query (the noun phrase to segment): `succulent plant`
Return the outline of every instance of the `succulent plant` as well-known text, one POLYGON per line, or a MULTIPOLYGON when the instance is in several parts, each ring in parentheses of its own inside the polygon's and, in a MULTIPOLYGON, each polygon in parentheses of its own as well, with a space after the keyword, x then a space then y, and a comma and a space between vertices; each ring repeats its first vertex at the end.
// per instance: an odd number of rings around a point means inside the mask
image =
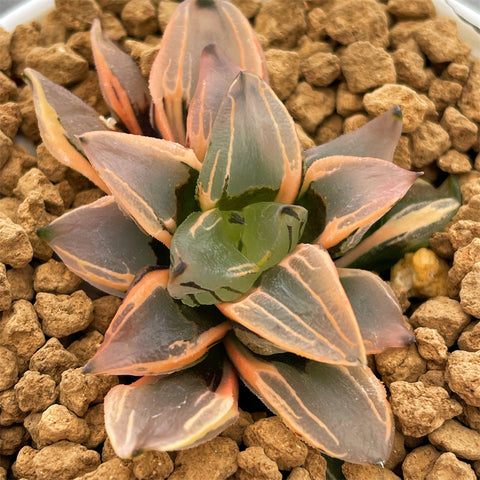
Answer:
POLYGON ((179 5, 167 28, 151 71, 149 89, 133 59, 103 35, 98 20, 91 28, 92 48, 102 91, 117 125, 100 117, 95 110, 39 73, 27 68, 25 75, 32 88, 40 131, 45 145, 56 158, 84 174, 107 194, 93 203, 69 211, 38 232, 72 271, 104 292, 125 297, 97 353, 84 368, 84 372, 140 376, 140 380, 113 388, 105 399, 105 426, 117 454, 126 458, 147 449, 174 450, 190 447, 211 439, 238 418, 237 372, 248 387, 300 437, 329 455, 357 463, 382 463, 389 455, 393 439, 393 419, 382 384, 367 366, 367 355, 411 343, 414 338, 403 322, 402 312, 390 288, 377 274, 349 266, 375 267, 380 272, 396 256, 425 242, 433 229, 443 227, 460 205, 451 180, 439 189, 417 179, 418 174, 398 167, 391 161, 402 128, 400 108, 391 109, 358 130, 328 143, 303 152, 292 119, 269 85, 263 52, 248 22, 234 6, 223 0, 186 0, 179 5))

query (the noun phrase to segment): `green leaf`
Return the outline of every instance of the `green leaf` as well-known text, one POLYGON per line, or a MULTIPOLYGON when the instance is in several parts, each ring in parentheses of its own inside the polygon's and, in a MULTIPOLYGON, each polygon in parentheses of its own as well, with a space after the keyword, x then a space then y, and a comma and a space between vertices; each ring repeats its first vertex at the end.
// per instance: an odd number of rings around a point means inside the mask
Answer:
POLYGON ((346 480, 346 479, 342 471, 342 466, 344 462, 338 459, 330 457, 327 455, 323 455, 327 462, 326 476, 326 480, 346 480))
POLYGON ((385 112, 358 129, 343 135, 329 142, 309 149, 305 151, 305 161, 307 168, 321 158, 340 155, 366 157, 376 158, 391 161, 393 160, 393 155, 402 131, 402 113, 400 107, 396 106, 385 112))
POLYGON ((218 308, 228 317, 269 341, 282 349, 313 360, 343 365, 357 365, 366 363, 365 351, 356 318, 341 284, 335 267, 326 250, 319 245, 299 244, 296 249, 276 266, 265 272, 260 278, 257 286, 236 302, 219 304, 218 308))
POLYGON ((168 289, 172 297, 182 299, 187 305, 209 304, 234 300, 250 288, 261 273, 277 263, 295 247, 302 233, 303 226, 306 221, 306 211, 301 207, 276 203, 262 202, 245 207, 242 211, 221 211, 217 209, 193 213, 180 225, 172 239, 171 250, 171 272, 168 289))
POLYGON ((70 270, 94 286, 112 295, 123 296, 134 278, 135 273, 143 267, 156 264, 156 258, 149 244, 150 239, 140 232, 134 222, 126 218, 118 208, 113 198, 107 196, 87 205, 75 209, 63 215, 45 227, 39 228, 38 233, 39 237, 46 240, 70 270))
POLYGON ((99 84, 104 98, 114 117, 124 125, 129 132, 138 135, 148 135, 153 134, 153 130, 149 123, 150 98, 147 85, 135 61, 115 44, 103 35, 99 19, 95 19, 92 24, 90 35, 92 51, 99 80, 99 84))
POLYGON ((389 268, 406 253, 428 245, 428 240, 434 232, 443 230, 461 205, 461 196, 457 180, 450 176, 437 190, 429 183, 419 179, 414 184, 405 197, 392 208, 380 221, 375 224, 358 245, 341 258, 336 261, 337 267, 347 267, 369 269, 380 271, 384 271, 389 268))
POLYGON ((379 353, 390 347, 402 347, 415 342, 415 337, 405 324, 399 303, 389 285, 376 274, 363 270, 344 268, 339 268, 338 272, 340 280, 351 304, 358 322, 367 354, 379 353))
POLYGON ((156 268, 148 268, 137 275, 106 333, 104 341, 94 356, 84 368, 83 373, 104 373, 120 375, 156 375, 170 373, 183 369, 201 360, 211 346, 220 341, 231 327, 230 323, 215 308, 203 307, 194 309, 187 307, 172 299, 166 289, 168 278, 168 270, 156 268))
POLYGON ((354 463, 382 463, 389 457, 393 442, 394 431, 393 416, 387 401, 385 389, 369 368, 332 365, 303 359, 290 354, 276 355, 267 359, 256 355, 249 351, 230 334, 224 341, 228 355, 242 379, 257 396, 307 443, 322 450, 330 456, 354 463))
POLYGON ((230 59, 242 69, 250 70, 267 79, 267 70, 261 47, 250 24, 237 7, 224 0, 214 0, 206 2, 200 2, 196 0, 186 0, 178 6, 169 22, 162 38, 160 50, 152 66, 150 77, 150 89, 154 104, 153 117, 157 127, 165 139, 185 144, 185 114, 198 84, 200 57, 204 48, 211 43, 219 44, 230 59))
POLYGON ((204 362, 188 370, 161 377, 144 377, 130 385, 120 385, 113 388, 105 398, 105 426, 115 452, 122 458, 128 458, 149 450, 169 451, 190 448, 213 438, 235 421, 238 416, 237 402, 238 394, 237 378, 233 369, 228 362, 219 360, 217 355, 211 353, 204 362))
POLYGON ((237 209, 249 204, 262 201, 274 201, 284 203, 292 203, 296 197, 300 184, 302 172, 302 157, 301 148, 292 119, 282 102, 278 99, 271 88, 258 76, 249 72, 240 72, 230 87, 219 109, 213 125, 210 143, 198 180, 198 194, 201 207, 205 210, 216 207, 223 209, 237 209))
POLYGON ((370 224, 383 215, 400 199, 404 196, 419 174, 403 169, 388 161, 365 157, 343 156, 338 155, 322 158, 312 163, 306 172, 303 185, 300 193, 300 197, 306 193, 318 198, 324 206, 325 227, 320 235, 313 243, 320 242, 327 248, 334 246, 358 229, 370 224), (348 202, 344 197, 348 193, 348 202))
POLYGON ((185 213, 179 214, 179 201, 191 200, 189 214, 192 210, 195 182, 201 165, 191 150, 169 141, 116 132, 93 132, 80 137, 85 153, 113 194, 121 207, 131 215, 143 230, 169 247, 171 238, 176 228, 178 220, 182 220, 185 213))
POLYGON ((232 62, 220 47, 214 44, 210 44, 205 47, 200 58, 200 64, 199 79, 196 90, 188 110, 187 123, 187 143, 194 151, 199 160, 203 161, 210 139, 213 124, 220 105, 231 84, 241 69, 236 64, 232 62))
POLYGON ((49 152, 60 162, 78 171, 89 179, 105 192, 109 193, 108 188, 91 165, 84 154, 82 146, 77 137, 89 131, 104 131, 108 130, 96 111, 65 88, 57 85, 41 74, 27 67, 24 71, 24 75, 33 92, 33 100, 39 128, 42 139, 49 152))

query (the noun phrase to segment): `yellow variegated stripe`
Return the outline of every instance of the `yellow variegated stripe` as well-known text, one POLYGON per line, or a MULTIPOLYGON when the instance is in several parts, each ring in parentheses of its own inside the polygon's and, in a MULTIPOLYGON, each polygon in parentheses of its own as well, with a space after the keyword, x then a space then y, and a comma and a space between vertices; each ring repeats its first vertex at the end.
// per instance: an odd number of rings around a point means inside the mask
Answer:
POLYGON ((84 260, 77 257, 58 246, 54 245, 52 247, 62 260, 75 274, 97 287, 101 289, 105 288, 118 290, 117 296, 123 296, 133 280, 136 272, 132 273, 131 272, 125 273, 116 272, 84 260))
MULTIPOLYGON (((301 303, 310 302, 311 307, 305 317, 295 311, 298 306, 289 303, 281 297, 276 299, 262 283, 235 302, 217 304, 218 308, 228 317, 279 347, 295 354, 315 360, 334 364, 351 365, 366 364, 366 358, 360 331, 351 306, 340 282, 334 265, 326 251, 317 245, 300 244, 290 255, 264 275, 275 275, 283 269, 303 287, 306 296, 298 299, 301 303), (277 316, 282 311, 281 319, 277 316)), ((282 288, 289 288, 282 283, 282 288)))
POLYGON ((335 262, 338 267, 344 267, 350 264, 373 248, 382 244, 388 245, 391 241, 400 242, 410 235, 412 231, 416 231, 428 226, 437 221, 450 214, 459 204, 457 200, 448 198, 431 202, 419 209, 414 205, 411 206, 409 212, 401 211, 349 252, 335 262))
POLYGON ((49 103, 46 98, 40 79, 33 70, 26 68, 24 73, 30 83, 34 93, 33 97, 39 128, 43 142, 52 155, 58 160, 68 166, 76 170, 85 176, 105 192, 109 194, 109 189, 85 157, 70 143, 66 137, 66 133, 59 120, 57 113, 49 103))

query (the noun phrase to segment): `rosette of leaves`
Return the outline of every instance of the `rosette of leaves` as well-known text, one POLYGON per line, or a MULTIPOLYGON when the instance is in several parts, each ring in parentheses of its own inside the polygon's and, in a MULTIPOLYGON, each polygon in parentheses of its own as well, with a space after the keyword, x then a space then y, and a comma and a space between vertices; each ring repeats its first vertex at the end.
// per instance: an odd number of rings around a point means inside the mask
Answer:
POLYGON ((97 288, 124 298, 99 350, 84 368, 84 372, 139 376, 139 381, 114 387, 105 398, 105 426, 117 455, 127 458, 147 449, 176 450, 196 445, 217 435, 238 417, 238 377, 300 437, 331 456, 358 463, 379 463, 389 456, 393 438, 393 421, 384 388, 366 364, 367 355, 413 342, 413 336, 403 323, 401 308, 387 285, 375 273, 334 263, 329 252, 341 261, 349 256, 368 268, 369 253, 395 246, 400 253, 424 242, 434 228, 442 228, 458 207, 458 198, 446 187, 439 191, 424 182, 408 200, 408 191, 419 175, 392 164, 393 153, 401 131, 401 111, 395 107, 360 129, 327 144, 303 152, 292 119, 269 85, 262 50, 246 18, 225 0, 187 0, 180 4, 167 27, 151 71, 149 89, 132 58, 104 36, 97 20, 91 30, 92 49, 102 91, 117 126, 114 130, 92 108, 36 71, 27 69, 25 75, 32 88, 40 131, 45 145, 56 158, 81 172, 107 193, 103 198, 70 211, 38 231, 70 269, 97 288), (378 227, 376 222, 389 211, 388 218, 378 227))

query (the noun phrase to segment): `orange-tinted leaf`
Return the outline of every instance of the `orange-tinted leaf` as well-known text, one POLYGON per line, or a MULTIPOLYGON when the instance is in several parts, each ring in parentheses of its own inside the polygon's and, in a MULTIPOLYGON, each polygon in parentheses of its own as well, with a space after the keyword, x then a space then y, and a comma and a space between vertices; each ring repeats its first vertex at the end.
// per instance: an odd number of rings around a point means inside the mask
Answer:
POLYGON ((199 160, 203 161, 209 142, 213 123, 220 105, 231 84, 241 69, 231 61, 219 46, 212 44, 205 47, 201 55, 200 64, 199 78, 196 90, 189 107, 187 119, 187 143, 194 151, 199 160))
POLYGON ((283 349, 301 356, 328 363, 346 365, 366 364, 365 352, 360 331, 351 306, 340 282, 334 264, 325 249, 319 245, 301 244, 280 263, 263 274, 259 280, 258 287, 253 289, 236 302, 218 304, 218 308, 228 317, 283 349))
POLYGON ((23 71, 26 78, 33 91, 33 99, 39 128, 42 139, 49 152, 58 160, 64 164, 78 171, 88 178, 108 194, 108 188, 88 161, 83 153, 83 148, 76 137, 90 131, 109 130, 100 119, 96 111, 65 88, 57 85, 35 70, 28 68, 23 71))
POLYGON ((166 290, 168 279, 168 270, 155 268, 147 270, 139 274, 134 281, 108 329, 103 343, 84 369, 84 373, 105 373, 121 375, 156 375, 170 373, 184 368, 200 360, 212 345, 220 341, 230 328, 230 323, 214 308, 201 307, 195 309, 187 307, 172 299, 166 290))
POLYGON ((272 90, 260 77, 252 73, 241 71, 231 85, 219 108, 213 126, 210 142, 198 180, 198 196, 203 211, 216 207, 226 209, 239 209, 250 203, 265 201, 273 201, 283 203, 292 203, 297 196, 302 174, 302 152, 293 121, 285 107, 272 90))
POLYGON ((340 136, 329 142, 309 149, 305 151, 305 163, 308 169, 312 163, 321 158, 337 155, 347 155, 376 158, 391 161, 393 160, 393 155, 402 131, 402 113, 400 107, 395 106, 356 130, 340 136))
POLYGON ((95 19, 92 24, 91 33, 91 45, 102 94, 114 117, 121 122, 131 133, 139 135, 153 133, 149 123, 149 116, 150 98, 147 85, 137 65, 131 57, 103 35, 99 19, 95 19))
POLYGON ((404 322, 402 312, 397 299, 388 284, 377 275, 368 271, 356 269, 340 268, 338 271, 340 280, 352 306, 360 328, 367 354, 379 353, 390 347, 399 347, 408 345, 416 341, 413 333, 409 331, 404 322))
POLYGON ((290 354, 278 355, 266 359, 251 352, 235 339, 233 335, 229 335, 224 341, 229 356, 242 379, 259 398, 274 412, 280 416, 289 427, 309 444, 324 451, 329 455, 354 463, 382 463, 389 457, 393 442, 394 429, 392 413, 386 399, 386 390, 368 367, 349 367, 326 364, 303 359, 290 354))
POLYGON ((321 198, 325 206, 325 228, 316 241, 321 242, 328 249, 347 237, 356 230, 370 224, 384 214, 399 200, 404 196, 419 174, 403 169, 388 161, 365 157, 343 156, 330 156, 314 161, 306 172, 300 195, 307 193, 321 198))
POLYGON ((114 132, 92 132, 80 138, 86 154, 114 195, 117 201, 135 220, 146 232, 168 246, 177 225, 178 203, 185 198, 193 203, 195 184, 200 164, 191 150, 169 141, 153 138, 114 132), (181 198, 176 197, 181 190, 181 198))
POLYGON ((108 293, 119 296, 124 296, 137 271, 145 266, 156 264, 156 258, 149 244, 150 239, 140 232, 134 222, 126 218, 118 208, 113 198, 107 196, 87 205, 73 210, 63 215, 45 227, 39 229, 38 234, 42 239, 46 240, 70 270, 94 286, 108 293))
POLYGON ((215 43, 220 45, 231 60, 241 68, 250 70, 267 79, 267 72, 262 50, 253 30, 248 21, 234 5, 224 0, 186 0, 178 6, 168 24, 163 36, 160 50, 152 66, 150 77, 150 89, 155 108, 153 115, 155 123, 164 138, 185 144, 185 113, 197 86, 201 52, 207 44, 215 43))
POLYGON ((235 421, 238 416, 237 402, 238 394, 237 378, 231 365, 225 361, 219 365, 214 364, 208 359, 194 368, 162 377, 144 377, 133 384, 114 387, 105 398, 105 426, 113 447, 119 457, 128 458, 147 450, 157 450, 166 451, 190 448, 213 438, 235 421))

